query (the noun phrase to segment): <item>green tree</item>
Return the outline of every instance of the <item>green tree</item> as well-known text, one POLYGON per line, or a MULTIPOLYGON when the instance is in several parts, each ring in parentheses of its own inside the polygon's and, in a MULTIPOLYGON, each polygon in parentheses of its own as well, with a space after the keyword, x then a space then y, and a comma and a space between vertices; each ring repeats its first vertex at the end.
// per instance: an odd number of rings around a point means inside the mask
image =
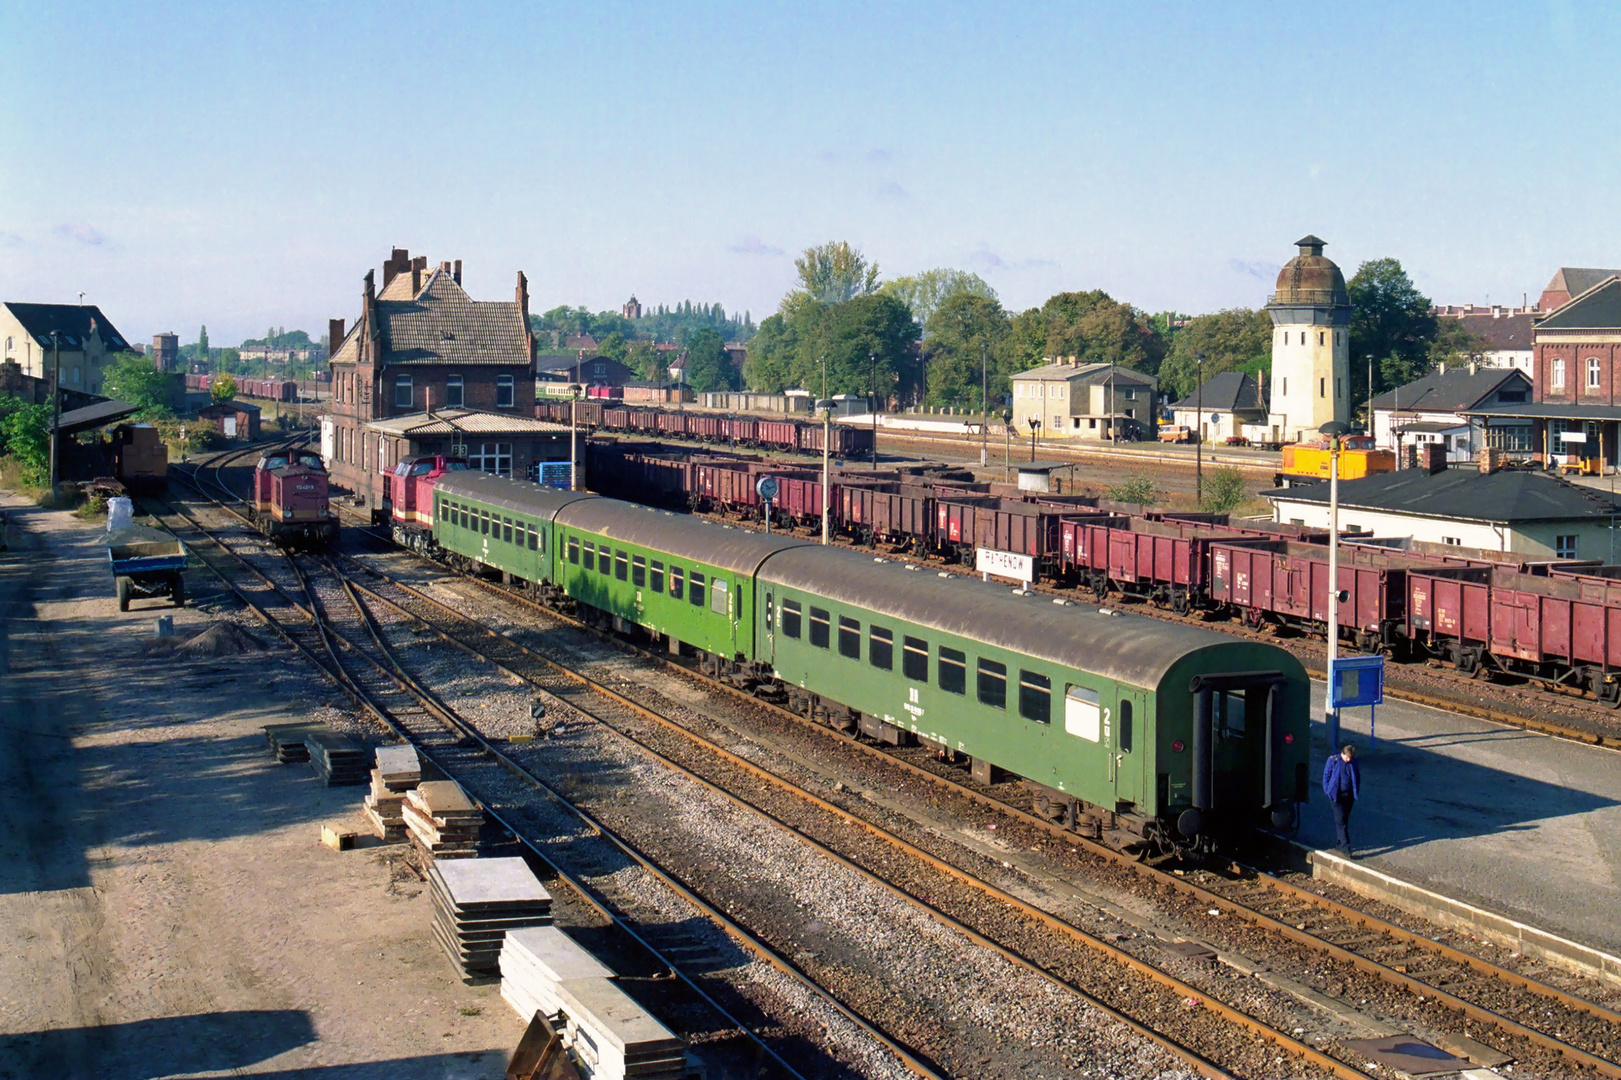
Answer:
POLYGON ((1082 363, 1113 363, 1151 374, 1157 371, 1164 354, 1164 343, 1145 313, 1115 300, 1100 289, 1087 292, 1069 292, 1056 294, 1043 305, 1042 312, 1046 320, 1047 335, 1043 357, 1074 357, 1082 363))
POLYGON ((50 405, 27 403, 15 397, 0 397, 0 450, 17 461, 21 468, 23 483, 35 485, 46 484, 49 479, 49 426, 51 419, 50 405))
POLYGON ((904 400, 915 400, 922 392, 918 345, 921 332, 907 307, 896 297, 879 293, 868 293, 841 304, 817 307, 803 318, 808 325, 801 327, 794 365, 795 383, 820 397, 824 357, 826 364, 828 394, 876 395, 881 403, 894 394, 904 400))
POLYGON ((842 240, 808 248, 795 262, 800 285, 785 296, 783 303, 784 312, 810 299, 828 305, 842 304, 873 292, 878 288, 878 266, 869 263, 861 252, 842 240))
POLYGON ((1013 357, 1011 320, 997 300, 964 291, 948 297, 934 312, 925 329, 924 360, 927 385, 926 401, 933 406, 972 403, 975 408, 982 407, 982 372, 987 376, 989 400, 998 403, 1007 392, 1010 363, 1013 357))
POLYGON ((1384 258, 1363 262, 1347 285, 1351 301, 1350 342, 1354 385, 1364 388, 1368 383, 1368 363, 1371 356, 1375 375, 1375 394, 1418 378, 1432 369, 1431 346, 1437 335, 1437 318, 1430 313, 1431 302, 1416 289, 1398 259, 1384 258))
POLYGON ((761 393, 777 393, 797 385, 795 373, 800 341, 800 322, 783 314, 775 314, 763 320, 750 342, 743 370, 744 381, 750 390, 761 393))
POLYGON ((894 279, 884 284, 881 291, 895 295, 905 303, 926 335, 930 334, 930 321, 935 312, 949 299, 963 294, 995 301, 998 293, 986 282, 975 273, 947 268, 938 268, 894 279))
POLYGON ((712 329, 701 329, 689 336, 686 347, 687 356, 685 381, 697 393, 731 390, 736 388, 733 378, 733 369, 724 348, 724 342, 720 334, 712 329))
POLYGON ((215 403, 224 403, 234 399, 238 389, 236 381, 230 374, 220 373, 212 381, 210 387, 210 396, 215 403))
POLYGON ((613 331, 599 342, 598 351, 602 355, 623 363, 627 353, 627 343, 625 337, 617 331, 613 331))
POLYGON ((1031 308, 1011 318, 1008 347, 1010 354, 1009 369, 1013 372, 1026 370, 1040 364, 1045 353, 1047 338, 1047 319, 1041 308, 1031 308))
POLYGON ((1157 504, 1161 500, 1162 495, 1149 477, 1142 475, 1134 475, 1109 488, 1106 494, 1110 500, 1125 503, 1134 503, 1141 507, 1157 504))
POLYGON ((171 377, 157 370, 151 358, 131 353, 123 353, 116 356, 105 371, 104 386, 108 395, 138 407, 137 418, 147 420, 171 416, 171 377))
POLYGON ((1243 370, 1264 380, 1270 369, 1272 333, 1271 317, 1264 311, 1238 308, 1193 317, 1174 333, 1170 349, 1159 369, 1161 392, 1169 401, 1190 395, 1198 388, 1198 354, 1204 353, 1203 373, 1206 381, 1226 371, 1243 370))
POLYGON ((1236 468, 1223 467, 1214 470, 1204 485, 1204 497, 1201 509, 1215 513, 1226 513, 1236 508, 1245 498, 1247 494, 1242 475, 1236 468))
POLYGON ((1467 363, 1489 348, 1489 343, 1482 337, 1469 331, 1461 318, 1437 317, 1436 322, 1436 332, 1428 347, 1428 358, 1431 369, 1443 363, 1451 365, 1467 363))
POLYGON ((197 354, 199 359, 205 363, 210 359, 209 344, 209 340, 206 325, 202 325, 200 329, 199 338, 197 345, 197 354))

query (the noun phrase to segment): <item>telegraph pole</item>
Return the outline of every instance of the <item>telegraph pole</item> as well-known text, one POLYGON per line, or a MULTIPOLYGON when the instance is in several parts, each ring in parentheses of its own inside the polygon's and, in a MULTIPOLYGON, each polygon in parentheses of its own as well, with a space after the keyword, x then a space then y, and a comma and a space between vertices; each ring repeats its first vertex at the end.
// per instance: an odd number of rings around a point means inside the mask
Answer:
MULTIPOLYGON (((58 331, 52 330, 50 334, 53 352, 53 381, 52 385, 53 419, 50 444, 49 479, 51 502, 55 501, 59 476, 59 428, 61 412, 60 357, 58 331)), ((80 293, 80 302, 82 306, 83 293, 80 293)))

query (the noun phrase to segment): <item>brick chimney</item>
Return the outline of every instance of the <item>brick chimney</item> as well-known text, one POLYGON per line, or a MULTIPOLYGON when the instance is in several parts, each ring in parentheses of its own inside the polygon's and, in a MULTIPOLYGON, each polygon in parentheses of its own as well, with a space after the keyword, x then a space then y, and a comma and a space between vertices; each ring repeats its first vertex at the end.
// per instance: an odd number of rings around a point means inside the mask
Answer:
POLYGON ((376 292, 374 272, 368 269, 364 278, 364 286, 363 295, 368 309, 375 299, 376 292))
POLYGON ((532 366, 536 355, 536 343, 529 317, 529 297, 526 275, 521 270, 517 272, 515 292, 515 300, 519 309, 526 338, 529 360, 532 366))
POLYGON ((1444 471, 1447 467, 1447 454, 1445 445, 1440 443, 1428 443, 1423 446, 1424 466, 1428 473, 1433 474, 1444 471))
POLYGON ((456 259, 453 264, 452 276, 454 281, 458 286, 462 284, 462 260, 456 259))
POLYGON ((395 276, 410 269, 412 264, 408 249, 400 248, 393 248, 390 257, 383 265, 384 276, 383 281, 383 288, 386 289, 395 276))
POLYGON ((1479 470, 1482 475, 1489 475, 1499 468, 1501 451, 1494 447, 1484 447, 1477 453, 1479 470))
POLYGON ((422 286, 427 264, 426 256, 419 256, 411 261, 410 267, 413 297, 419 292, 422 286))
POLYGON ((340 318, 329 319, 329 344, 328 353, 329 357, 338 350, 344 340, 346 328, 344 319, 340 318))

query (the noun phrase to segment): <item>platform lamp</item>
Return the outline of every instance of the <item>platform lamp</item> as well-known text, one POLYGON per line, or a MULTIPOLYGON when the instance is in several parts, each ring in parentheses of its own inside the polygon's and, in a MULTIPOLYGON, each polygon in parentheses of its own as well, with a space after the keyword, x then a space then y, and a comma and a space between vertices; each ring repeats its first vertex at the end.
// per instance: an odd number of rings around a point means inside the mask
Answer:
MULTIPOLYGON (((60 380, 60 357, 58 331, 53 329, 50 333, 53 356, 53 368, 52 397, 53 419, 49 449, 49 485, 51 504, 55 503, 59 474, 59 429, 61 411, 60 380)), ((83 292, 79 294, 82 306, 83 292)))
POLYGON ((1338 646, 1338 615, 1341 596, 1338 577, 1338 490, 1339 468, 1342 439, 1350 431, 1349 424, 1336 420, 1322 424, 1318 430, 1330 441, 1329 549, 1327 623, 1327 685, 1325 691, 1326 724, 1328 732, 1329 753, 1337 753, 1340 747, 1339 736, 1339 716, 1333 702, 1333 693, 1338 646))
POLYGON ((830 464, 831 422, 834 406, 833 399, 825 398, 816 403, 817 409, 821 411, 824 420, 823 443, 823 460, 821 494, 821 543, 826 546, 830 541, 830 524, 829 520, 830 500, 830 464))
POLYGON ((1005 449, 1004 454, 1004 480, 1009 479, 1011 474, 1011 439, 1013 411, 1010 407, 1004 406, 1001 416, 1004 426, 1005 449))
POLYGON ((1032 442, 1031 457, 1030 459, 1033 464, 1036 459, 1037 435, 1038 429, 1042 425, 1042 421, 1036 417, 1030 417, 1027 421, 1031 430, 1032 442))
POLYGON ((579 383, 570 383, 570 444, 571 452, 570 491, 578 491, 577 415, 577 404, 581 387, 579 383))

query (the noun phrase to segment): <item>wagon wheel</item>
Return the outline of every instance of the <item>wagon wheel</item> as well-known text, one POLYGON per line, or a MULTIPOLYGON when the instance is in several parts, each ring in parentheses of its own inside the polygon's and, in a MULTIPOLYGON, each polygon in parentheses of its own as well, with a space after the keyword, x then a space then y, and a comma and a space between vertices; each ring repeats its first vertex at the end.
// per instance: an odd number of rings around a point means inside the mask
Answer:
POLYGON ((115 583, 118 604, 120 612, 127 612, 129 609, 132 587, 131 579, 126 576, 117 576, 115 583))
POLYGON ((1246 608, 1243 612, 1243 621, 1246 626, 1252 629, 1259 629, 1262 625, 1264 621, 1264 614, 1259 608, 1246 608))
POLYGON ((1177 590, 1172 593, 1172 608, 1178 615, 1187 616, 1191 609, 1191 603, 1189 595, 1186 590, 1177 590))
POLYGON ((1106 574, 1099 572, 1094 572, 1090 577, 1090 587, 1095 597, 1100 601, 1107 598, 1109 591, 1109 580, 1106 574))
POLYGON ((1601 704, 1607 708, 1612 709, 1621 708, 1621 682, 1611 682, 1605 684, 1597 696, 1601 704))
POLYGON ((183 576, 177 571, 173 576, 171 592, 171 599, 175 607, 185 607, 185 589, 183 576))

